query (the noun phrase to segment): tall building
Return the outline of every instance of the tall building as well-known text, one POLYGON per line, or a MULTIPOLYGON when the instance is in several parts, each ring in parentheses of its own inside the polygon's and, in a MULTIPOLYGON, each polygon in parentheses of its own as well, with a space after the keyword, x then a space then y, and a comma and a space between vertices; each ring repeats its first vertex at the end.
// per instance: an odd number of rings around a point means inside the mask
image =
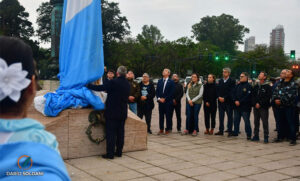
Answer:
POLYGON ((283 25, 277 25, 275 29, 274 28, 270 34, 270 47, 277 47, 281 46, 284 50, 284 46, 285 36, 284 29, 283 25))
POLYGON ((250 37, 245 40, 244 52, 253 51, 255 48, 255 38, 256 37, 252 36, 250 37))

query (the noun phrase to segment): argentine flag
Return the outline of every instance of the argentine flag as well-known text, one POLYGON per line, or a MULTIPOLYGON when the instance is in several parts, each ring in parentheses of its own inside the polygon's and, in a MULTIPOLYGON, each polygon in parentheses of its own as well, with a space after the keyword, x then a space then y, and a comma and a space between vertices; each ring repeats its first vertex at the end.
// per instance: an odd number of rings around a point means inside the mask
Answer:
POLYGON ((60 86, 55 93, 49 93, 45 95, 46 101, 44 112, 47 116, 56 116, 63 110, 71 107, 76 108, 91 105, 96 109, 104 109, 104 105, 100 98, 96 96, 89 90, 85 86, 85 85, 98 79, 103 76, 104 68, 103 43, 101 8, 101 0, 64 0, 64 6, 61 32, 59 66, 59 72, 58 76, 60 80, 60 86))

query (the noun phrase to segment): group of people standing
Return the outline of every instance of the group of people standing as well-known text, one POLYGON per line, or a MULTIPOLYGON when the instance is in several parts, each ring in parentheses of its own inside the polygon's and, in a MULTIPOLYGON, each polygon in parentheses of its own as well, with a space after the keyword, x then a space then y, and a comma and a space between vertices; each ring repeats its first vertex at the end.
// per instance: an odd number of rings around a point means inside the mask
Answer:
MULTIPOLYGON (((165 68, 162 73, 162 78, 158 81, 156 89, 148 74, 144 72, 141 83, 136 83, 133 71, 128 71, 126 76, 130 89, 128 99, 128 105, 130 110, 141 118, 145 117, 148 129, 148 133, 152 134, 151 125, 152 110, 154 109, 154 101, 158 101, 159 119, 159 130, 158 135, 167 135, 173 131, 173 123, 172 119, 175 111, 177 122, 177 131, 183 135, 191 134, 196 137, 199 132, 199 113, 203 104, 205 124, 205 130, 204 134, 213 135, 213 134, 222 136, 226 131, 229 137, 234 137, 240 135, 240 122, 242 117, 245 124, 245 131, 247 136, 247 140, 260 141, 259 133, 260 119, 262 122, 264 134, 264 143, 269 143, 269 108, 272 106, 276 123, 276 128, 278 135, 274 142, 279 142, 285 139, 290 140, 290 145, 296 145, 296 135, 299 130, 299 116, 297 108, 298 98, 298 86, 294 80, 294 73, 290 70, 283 70, 281 73, 281 79, 273 83, 267 82, 267 72, 260 72, 257 83, 254 85, 249 84, 249 75, 245 72, 241 73, 238 81, 230 77, 231 72, 231 68, 223 68, 223 77, 217 83, 215 75, 209 74, 205 84, 200 80, 200 76, 196 73, 191 74, 191 81, 184 87, 179 81, 179 76, 174 73, 170 79, 171 71, 165 68), (181 106, 181 100, 185 92, 186 96, 186 122, 185 129, 181 132, 181 106), (219 129, 215 134, 214 131, 216 124, 216 118, 217 108, 219 115, 219 129), (254 132, 252 132, 250 116, 252 109, 254 116, 254 132), (227 116, 227 121, 226 130, 224 123, 225 113, 227 116)), ((113 70, 108 70, 104 83, 113 79, 113 70)))

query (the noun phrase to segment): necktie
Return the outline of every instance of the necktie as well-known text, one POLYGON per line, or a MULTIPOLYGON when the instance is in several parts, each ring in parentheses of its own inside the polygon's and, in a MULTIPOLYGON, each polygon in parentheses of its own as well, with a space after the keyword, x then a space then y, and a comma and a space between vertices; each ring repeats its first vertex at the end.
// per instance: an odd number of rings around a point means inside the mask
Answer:
POLYGON ((166 79, 163 79, 164 86, 163 87, 163 92, 164 94, 166 83, 166 79))

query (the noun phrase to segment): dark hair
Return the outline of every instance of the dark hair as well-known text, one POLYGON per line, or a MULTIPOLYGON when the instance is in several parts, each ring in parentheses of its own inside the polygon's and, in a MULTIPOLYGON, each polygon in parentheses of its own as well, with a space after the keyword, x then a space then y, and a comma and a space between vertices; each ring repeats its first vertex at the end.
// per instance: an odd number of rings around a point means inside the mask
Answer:
POLYGON ((292 80, 294 80, 296 75, 296 74, 295 70, 288 69, 287 71, 291 71, 292 75, 291 81, 292 80))
POLYGON ((200 77, 198 73, 192 73, 191 76, 193 75, 197 75, 196 76, 198 80, 198 82, 200 78, 198 77, 200 77))
POLYGON ((208 74, 208 76, 211 75, 213 77, 214 81, 213 81, 215 84, 216 80, 216 76, 213 74, 208 74))
POLYGON ((294 78, 296 73, 294 70, 290 70, 293 76, 294 78))
POLYGON ((276 82, 276 79, 272 77, 269 79, 273 84, 276 82))
POLYGON ((260 72, 261 74, 262 72, 267 79, 267 73, 263 71, 260 72))
POLYGON ((243 72, 240 74, 244 74, 246 77, 250 77, 249 76, 247 72, 243 72))
MULTIPOLYGON (((22 69, 27 71, 28 75, 25 77, 31 80, 33 75, 35 75, 35 70, 31 47, 25 43, 21 40, 17 38, 2 36, 0 36, 0 58, 4 59, 6 62, 8 66, 15 63, 22 63, 22 69)), ((22 104, 25 102, 24 93, 26 89, 25 89, 21 91, 21 97, 19 101, 17 103, 12 100, 8 97, 7 97, 1 101, 0 102, 0 114, 10 112, 17 112, 22 111, 22 104)))
POLYGON ((111 69, 110 68, 107 72, 107 73, 110 72, 114 74, 115 74, 115 71, 111 69))

